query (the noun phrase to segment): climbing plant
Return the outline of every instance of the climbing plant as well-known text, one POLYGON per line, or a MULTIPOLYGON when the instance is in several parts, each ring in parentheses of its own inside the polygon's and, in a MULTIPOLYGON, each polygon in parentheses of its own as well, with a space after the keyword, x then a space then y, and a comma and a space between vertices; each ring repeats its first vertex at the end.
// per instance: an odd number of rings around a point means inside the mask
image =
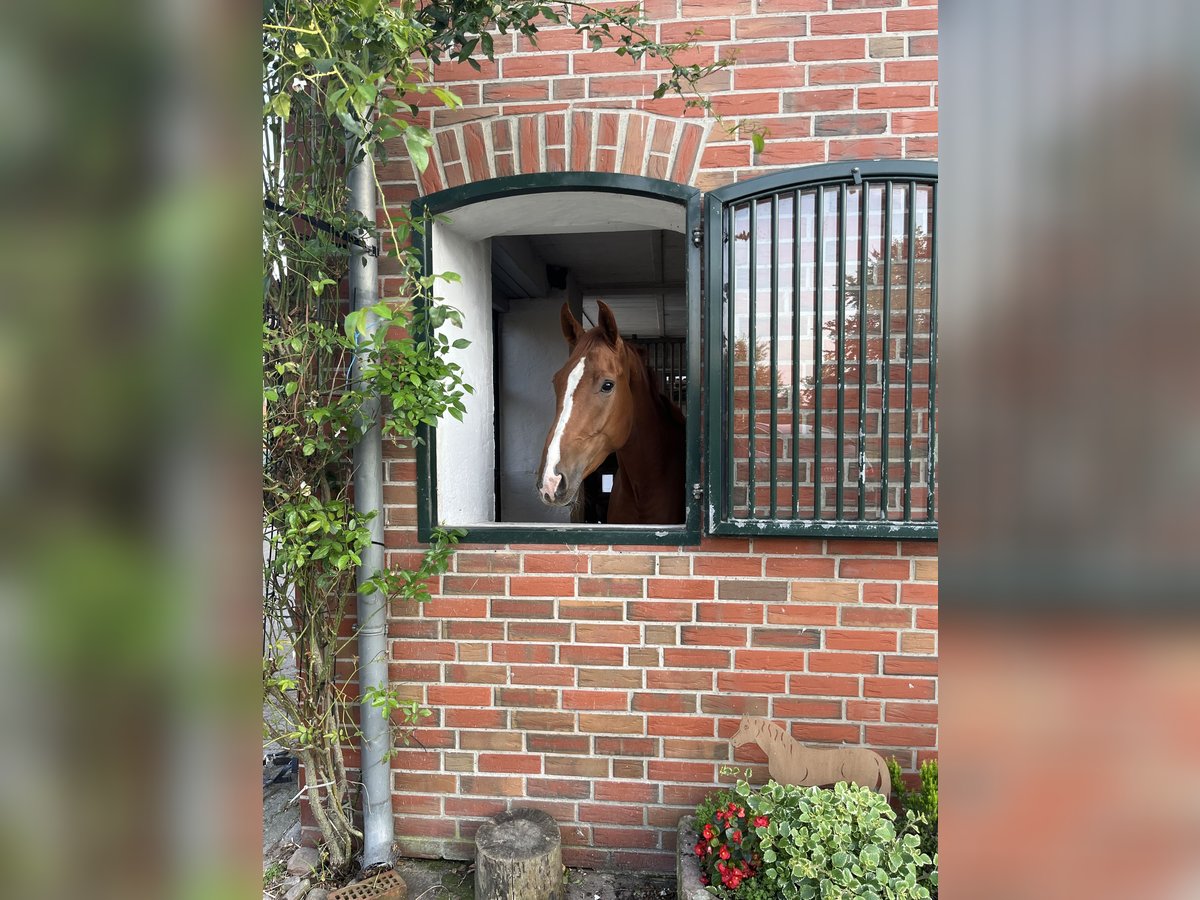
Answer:
MULTIPOLYGON (((463 396, 471 390, 446 352, 466 342, 447 335, 444 327, 460 323, 460 314, 437 301, 435 285, 457 275, 422 275, 407 240, 421 224, 382 202, 383 229, 349 210, 347 173, 361 161, 406 157, 418 172, 428 166, 431 134, 420 122, 418 99, 457 108, 460 98, 433 81, 437 66, 450 62, 475 66, 494 55, 493 35, 517 32, 536 42, 539 28, 559 24, 587 36, 593 50, 668 61, 654 96, 676 93, 691 107, 710 108, 696 85, 724 63, 696 65, 677 62, 688 43, 659 43, 644 27, 636 5, 626 9, 600 8, 581 3, 484 2, 480 0, 264 0, 262 25, 263 161, 263 455, 265 739, 297 754, 305 769, 306 800, 323 838, 328 866, 335 874, 350 868, 361 833, 355 820, 356 792, 344 751, 357 737, 353 632, 347 613, 356 591, 356 571, 371 540, 368 515, 357 514, 350 494, 354 447, 376 422, 392 440, 415 441, 419 426, 464 413, 463 396), (373 248, 381 241, 394 260, 388 295, 368 311, 349 311, 343 288, 353 248, 373 248)), ((457 535, 440 531, 425 549, 406 554, 402 564, 371 573, 359 590, 382 591, 389 599, 426 600, 431 580, 446 569, 457 535)), ((429 712, 391 688, 373 688, 365 699, 403 735, 429 712)))

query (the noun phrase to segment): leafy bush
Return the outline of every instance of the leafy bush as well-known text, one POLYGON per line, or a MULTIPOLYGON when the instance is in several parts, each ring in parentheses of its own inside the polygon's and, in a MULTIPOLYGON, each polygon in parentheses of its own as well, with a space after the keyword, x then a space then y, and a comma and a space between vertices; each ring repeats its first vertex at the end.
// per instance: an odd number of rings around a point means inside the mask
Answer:
POLYGON ((938 763, 936 759, 924 761, 919 770, 921 784, 918 790, 910 791, 904 783, 898 761, 893 758, 887 761, 893 788, 893 794, 911 826, 921 838, 921 851, 933 858, 938 852, 938 763))
POLYGON ((925 900, 937 886, 936 862, 921 850, 921 837, 911 829, 897 830, 895 814, 881 794, 841 782, 832 789, 780 785, 772 781, 756 791, 745 781, 738 781, 734 798, 719 809, 712 803, 712 813, 726 813, 718 822, 698 820, 698 827, 710 826, 711 838, 702 836, 695 849, 709 884, 708 891, 716 896, 741 900, 847 900, 852 897, 879 900, 925 900), (729 860, 721 859, 721 848, 730 849, 729 860), (733 833, 744 826, 741 838, 734 842, 733 833), (735 855, 729 845, 736 844, 741 856, 735 855), (737 876, 728 874, 735 861, 737 876), (729 803, 735 806, 731 821, 729 803))

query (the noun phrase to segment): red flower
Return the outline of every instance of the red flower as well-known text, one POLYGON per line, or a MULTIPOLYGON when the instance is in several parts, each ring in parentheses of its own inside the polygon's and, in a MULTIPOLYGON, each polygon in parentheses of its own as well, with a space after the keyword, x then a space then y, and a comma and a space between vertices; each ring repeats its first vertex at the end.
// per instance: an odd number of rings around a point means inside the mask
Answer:
POLYGON ((736 805, 732 802, 730 802, 727 806, 728 811, 732 812, 736 810, 737 809, 736 805))
POLYGON ((745 811, 743 807, 738 807, 737 810, 737 814, 740 818, 745 816, 745 811))
POLYGON ((736 843, 741 843, 742 838, 742 834, 740 830, 735 830, 732 836, 732 840, 736 843))
POLYGON ((722 860, 729 860, 731 856, 728 846, 722 846, 719 852, 719 855, 722 860))
POLYGON ((707 886, 709 883, 709 879, 707 875, 702 872, 700 876, 700 881, 702 885, 707 886))
POLYGON ((766 827, 769 823, 768 817, 759 815, 755 819, 753 824, 757 827, 766 827))
POLYGON ((717 867, 718 871, 723 874, 727 872, 727 867, 724 862, 718 862, 717 867))
POLYGON ((703 835, 705 839, 711 840, 714 836, 715 832, 711 824, 705 824, 703 831, 703 835))
POLYGON ((706 845, 702 842, 698 842, 694 848, 695 855, 700 856, 704 856, 704 849, 706 845))

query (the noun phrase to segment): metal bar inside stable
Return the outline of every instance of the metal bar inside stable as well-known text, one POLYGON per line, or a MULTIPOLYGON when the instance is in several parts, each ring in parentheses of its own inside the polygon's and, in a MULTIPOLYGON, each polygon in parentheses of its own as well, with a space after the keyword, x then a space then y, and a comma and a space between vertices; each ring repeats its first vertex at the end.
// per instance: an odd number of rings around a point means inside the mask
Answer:
POLYGON ((749 383, 748 462, 748 518, 756 517, 756 465, 755 452, 756 422, 756 393, 757 347, 756 343, 757 259, 757 234, 758 200, 751 202, 749 209, 749 271, 748 275, 749 297, 748 349, 749 383))
POLYGON ((682 352, 682 346, 674 343, 671 346, 671 394, 677 403, 682 407, 683 400, 682 395, 680 377, 683 365, 682 352))
POLYGON ((860 187, 859 289, 858 296, 859 344, 858 374, 859 378, 857 504, 857 518, 861 521, 865 516, 866 472, 866 424, 867 356, 868 308, 867 295, 869 235, 870 182, 864 181, 860 187))
POLYGON ((909 182, 908 189, 907 222, 907 255, 905 376, 905 423, 903 517, 905 521, 911 520, 912 406, 913 332, 915 248, 915 206, 916 182, 909 182))
POLYGON ((799 403, 801 318, 800 311, 801 281, 801 191, 796 191, 793 195, 792 236, 792 341, 791 345, 792 367, 792 377, 790 394, 792 422, 792 490, 791 519, 799 518, 800 464, 799 442, 800 428, 800 407, 799 403))
POLYGON ((837 424, 836 433, 837 443, 836 456, 837 470, 835 478, 835 500, 836 506, 835 519, 843 519, 844 483, 844 428, 845 384, 845 331, 846 227, 848 192, 844 183, 839 186, 838 247, 838 263, 836 287, 837 293, 837 424))
POLYGON ((823 302, 824 223, 825 207, 824 186, 818 186, 815 198, 815 275, 814 298, 814 349, 813 353, 814 375, 813 379, 814 415, 812 430, 814 442, 813 485, 814 491, 814 519, 822 519, 821 475, 822 463, 822 402, 823 360, 822 356, 823 302))
POLYGON ((771 267, 770 330, 770 378, 768 386, 770 393, 770 438, 771 442, 769 466, 770 480, 770 515, 773 519, 777 517, 778 444, 779 446, 777 399, 778 369, 778 312, 779 274, 779 196, 775 195, 771 200, 771 267))
POLYGON ((881 470, 880 519, 888 519, 889 495, 889 406, 890 380, 890 320, 891 310, 890 299, 892 274, 891 261, 893 183, 889 180, 886 184, 884 203, 884 265, 881 334, 882 347, 881 358, 881 376, 882 394, 880 432, 881 436, 881 470))
POLYGON ((725 501, 729 516, 733 517, 734 486, 736 482, 736 429, 734 425, 736 418, 736 351, 735 338, 737 273, 736 268, 736 207, 726 208, 723 216, 726 239, 728 243, 727 266, 725 281, 728 318, 726 344, 728 388, 728 426, 726 432, 726 439, 728 443, 728 453, 725 477, 725 501))
POLYGON ((929 227, 930 243, 930 299, 929 324, 928 401, 927 436, 928 459, 927 464, 927 518, 932 520, 934 516, 935 464, 935 443, 936 439, 935 420, 935 402, 937 346, 937 211, 938 187, 935 182, 931 188, 929 227))

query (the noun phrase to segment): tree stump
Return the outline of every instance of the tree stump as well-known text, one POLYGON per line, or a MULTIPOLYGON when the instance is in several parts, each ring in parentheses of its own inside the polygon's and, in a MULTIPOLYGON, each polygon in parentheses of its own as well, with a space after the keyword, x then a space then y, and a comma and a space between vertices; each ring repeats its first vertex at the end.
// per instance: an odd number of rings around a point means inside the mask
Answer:
POLYGON ((476 900, 562 900, 565 896, 559 827, 553 818, 540 810, 518 808, 497 815, 479 829, 476 836, 475 891, 476 900))

